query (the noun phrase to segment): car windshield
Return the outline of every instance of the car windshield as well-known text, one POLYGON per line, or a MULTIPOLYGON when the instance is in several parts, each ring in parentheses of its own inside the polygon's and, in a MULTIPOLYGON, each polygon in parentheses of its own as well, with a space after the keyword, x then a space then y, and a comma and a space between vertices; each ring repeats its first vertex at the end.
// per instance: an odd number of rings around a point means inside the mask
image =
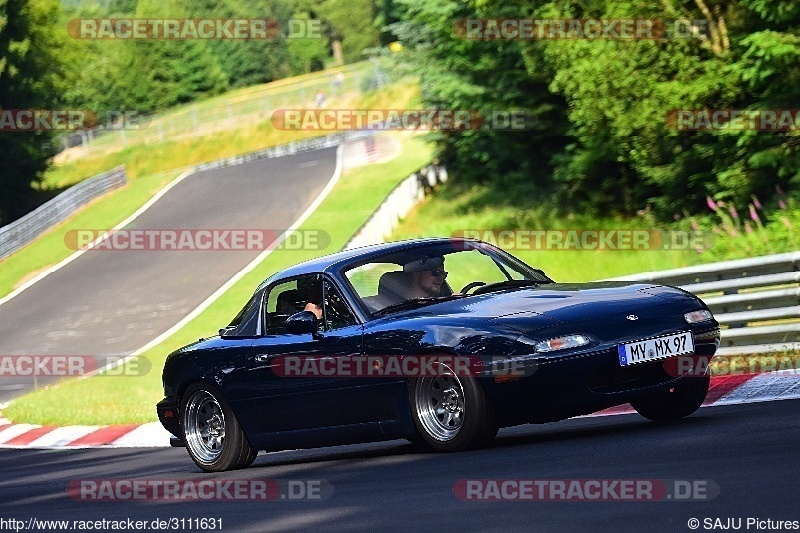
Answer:
POLYGON ((552 282, 543 272, 534 269, 508 254, 488 245, 468 243, 456 245, 440 245, 417 248, 401 252, 394 252, 354 266, 344 271, 346 277, 365 306, 375 317, 436 302, 443 299, 464 297, 471 294, 503 290, 552 282))

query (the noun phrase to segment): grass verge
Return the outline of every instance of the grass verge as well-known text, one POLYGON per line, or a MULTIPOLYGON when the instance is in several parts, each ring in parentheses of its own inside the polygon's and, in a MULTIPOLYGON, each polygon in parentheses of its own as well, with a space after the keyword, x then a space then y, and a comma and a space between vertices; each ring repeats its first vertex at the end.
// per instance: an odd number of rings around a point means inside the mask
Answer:
MULTIPOLYGON (((638 229, 647 230, 655 229, 644 221, 632 221, 613 218, 597 219, 575 216, 559 219, 523 209, 513 203, 487 201, 486 196, 493 194, 487 186, 462 187, 450 182, 410 212, 393 233, 392 239, 401 239, 434 236, 462 235, 466 232, 475 233, 488 242, 502 230, 524 230, 521 235, 528 230, 589 230, 602 231, 638 229)), ((509 243, 499 243, 502 247, 532 266, 542 269, 553 279, 560 282, 576 282, 593 280, 633 273, 679 267, 690 263, 697 254, 694 250, 666 250, 662 248, 650 250, 573 250, 552 248, 534 249, 525 246, 525 240, 513 240, 509 243)))
POLYGON ((793 251, 800 245, 800 209, 790 199, 786 208, 775 213, 771 221, 751 227, 745 222, 722 218, 722 223, 711 217, 692 219, 667 224, 658 222, 647 216, 633 218, 588 216, 575 213, 564 216, 556 215, 551 207, 535 202, 535 192, 520 186, 465 185, 451 180, 409 213, 393 233, 392 239, 469 234, 496 244, 533 266, 542 269, 553 279, 560 282, 581 282, 718 261, 793 251), (647 245, 638 250, 623 246, 612 249, 579 249, 575 246, 568 246, 567 233, 573 230, 579 235, 586 230, 605 233, 639 229, 648 236, 647 245), (532 232, 546 230, 557 238, 553 245, 547 242, 548 234, 543 234, 538 248, 532 232), (511 237, 505 241, 499 241, 500 231, 511 237))
POLYGON ((216 334, 217 329, 228 322, 242 306, 262 280, 276 271, 301 261, 339 250, 397 184, 430 160, 433 149, 419 138, 406 135, 396 135, 402 147, 397 157, 387 162, 345 171, 338 184, 300 229, 325 228, 332 239, 326 250, 276 250, 195 319, 162 343, 141 355, 149 361, 150 372, 142 376, 96 376, 84 379, 65 380, 54 386, 25 395, 14 400, 2 414, 12 421, 46 425, 96 425, 151 422, 155 420, 155 404, 162 396, 160 377, 166 354, 201 337, 216 334))

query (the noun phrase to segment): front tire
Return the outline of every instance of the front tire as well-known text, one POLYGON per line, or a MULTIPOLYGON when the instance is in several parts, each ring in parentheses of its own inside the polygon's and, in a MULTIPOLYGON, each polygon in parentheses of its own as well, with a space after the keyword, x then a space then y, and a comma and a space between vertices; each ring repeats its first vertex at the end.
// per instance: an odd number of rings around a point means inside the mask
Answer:
POLYGON ((706 398, 710 382, 710 375, 699 377, 691 377, 685 378, 683 383, 671 389, 646 396, 630 402, 632 407, 642 416, 656 422, 663 422, 676 420, 688 416, 696 411, 702 404, 706 398))
POLYGON ((184 394, 181 409, 181 428, 183 433, 185 446, 194 463, 205 471, 224 471, 248 467, 255 460, 257 452, 249 443, 231 409, 218 389, 208 383, 198 383, 190 386, 184 394))
POLYGON ((423 443, 434 450, 448 452, 465 450, 482 446, 495 437, 499 427, 493 410, 487 399, 483 390, 473 378, 458 377, 449 366, 440 363, 440 371, 438 376, 416 378, 409 383, 409 398, 414 424, 423 443))

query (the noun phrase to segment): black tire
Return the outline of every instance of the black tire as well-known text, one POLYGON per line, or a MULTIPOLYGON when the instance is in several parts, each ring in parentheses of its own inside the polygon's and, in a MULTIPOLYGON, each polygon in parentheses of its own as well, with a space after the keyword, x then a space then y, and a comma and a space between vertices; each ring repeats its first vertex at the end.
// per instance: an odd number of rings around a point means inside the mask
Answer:
POLYGON ((184 444, 192 460, 204 471, 226 471, 247 467, 255 460, 257 453, 244 434, 233 412, 221 393, 216 387, 207 383, 196 383, 189 386, 183 395, 180 410, 181 415, 180 420, 184 444))
POLYGON ((646 396, 630 402, 632 407, 642 416, 656 422, 663 422, 677 420, 693 413, 701 406, 707 396, 710 380, 710 375, 699 377, 688 377, 684 379, 683 383, 671 389, 646 396))
POLYGON ((415 378, 409 382, 409 399, 413 420, 420 439, 426 446, 437 451, 450 452, 466 450, 483 446, 493 439, 499 428, 493 408, 489 403, 482 388, 473 378, 456 376, 448 366, 440 363, 442 370, 439 376, 415 378))

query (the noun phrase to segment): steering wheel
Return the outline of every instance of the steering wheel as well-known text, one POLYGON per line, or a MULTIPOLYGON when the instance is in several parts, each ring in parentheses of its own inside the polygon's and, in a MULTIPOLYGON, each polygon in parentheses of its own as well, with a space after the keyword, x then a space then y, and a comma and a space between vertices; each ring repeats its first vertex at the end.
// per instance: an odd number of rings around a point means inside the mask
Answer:
POLYGON ((482 286, 486 285, 486 283, 481 281, 475 281, 467 284, 460 292, 463 294, 467 294, 469 290, 473 289, 473 288, 482 286))

